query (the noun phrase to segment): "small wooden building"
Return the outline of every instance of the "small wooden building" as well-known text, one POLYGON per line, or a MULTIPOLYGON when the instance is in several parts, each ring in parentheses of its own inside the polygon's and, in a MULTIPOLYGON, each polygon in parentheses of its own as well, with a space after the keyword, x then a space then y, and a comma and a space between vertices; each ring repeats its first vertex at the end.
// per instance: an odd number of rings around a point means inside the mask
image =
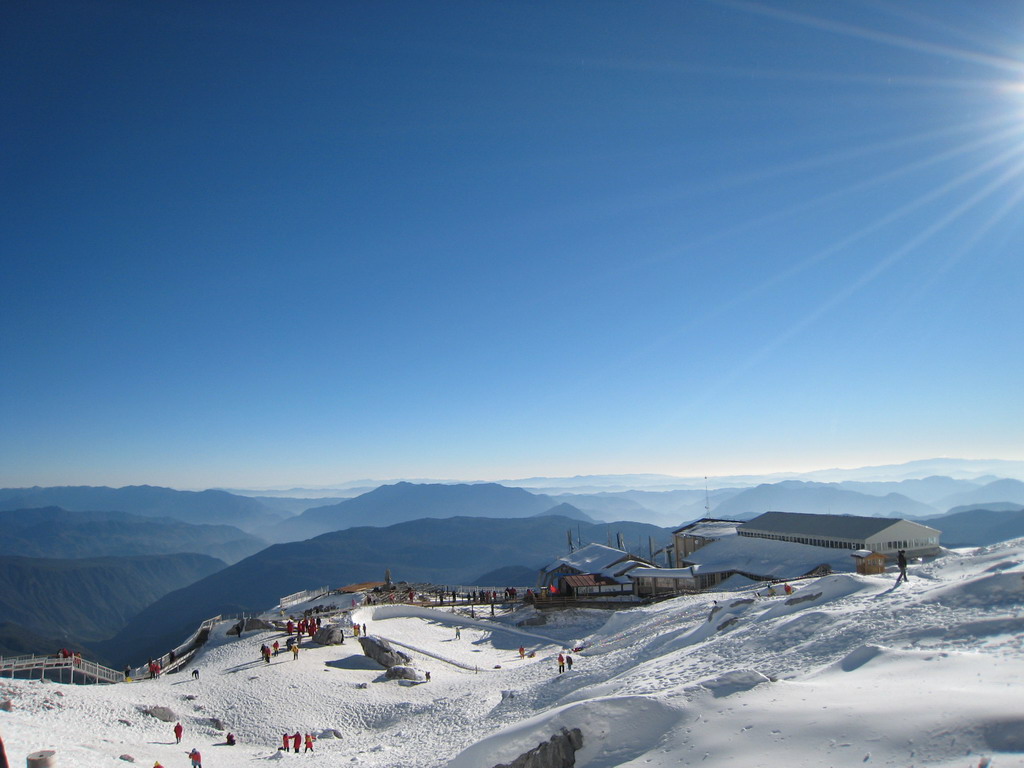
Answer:
POLYGON ((855 558, 856 570, 857 574, 868 575, 881 574, 885 572, 886 564, 886 559, 885 555, 864 549, 853 552, 851 556, 855 558))

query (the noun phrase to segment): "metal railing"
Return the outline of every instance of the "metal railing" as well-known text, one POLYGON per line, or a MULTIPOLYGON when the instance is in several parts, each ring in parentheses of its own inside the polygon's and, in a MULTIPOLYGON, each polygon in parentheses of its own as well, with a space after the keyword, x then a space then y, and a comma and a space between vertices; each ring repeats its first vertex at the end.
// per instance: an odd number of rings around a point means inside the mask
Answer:
POLYGON ((78 682, 115 683, 123 680, 123 674, 96 662, 77 657, 45 656, 29 655, 31 656, 0 657, 0 676, 7 674, 12 678, 19 676, 32 677, 34 672, 38 671, 40 679, 47 677, 63 682, 76 683, 76 675, 81 678, 78 682))
POLYGON ((324 595, 330 592, 331 588, 327 586, 297 592, 279 599, 278 609, 283 610, 293 605, 324 595))

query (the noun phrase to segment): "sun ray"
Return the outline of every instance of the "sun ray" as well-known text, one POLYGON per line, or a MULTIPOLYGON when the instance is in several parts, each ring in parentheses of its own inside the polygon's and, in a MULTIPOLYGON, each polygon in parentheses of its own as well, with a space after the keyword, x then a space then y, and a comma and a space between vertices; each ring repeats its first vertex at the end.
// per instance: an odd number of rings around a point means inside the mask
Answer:
POLYGON ((749 0, 709 0, 717 5, 820 30, 903 49, 986 66, 1018 74, 1024 73, 1024 65, 1017 59, 989 55, 906 37, 864 27, 792 11, 769 7, 749 0))

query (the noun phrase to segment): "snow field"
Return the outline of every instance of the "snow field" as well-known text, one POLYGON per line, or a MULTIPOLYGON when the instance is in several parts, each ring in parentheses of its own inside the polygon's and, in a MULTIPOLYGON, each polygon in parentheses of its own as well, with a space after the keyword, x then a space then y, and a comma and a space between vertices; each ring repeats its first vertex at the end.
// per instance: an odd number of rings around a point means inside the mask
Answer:
POLYGON ((706 766, 772 768, 892 766, 896 768, 974 768, 987 756, 993 768, 1024 766, 1024 541, 1015 541, 910 567, 910 581, 894 588, 894 576, 837 575, 803 582, 791 597, 756 598, 754 584, 735 591, 689 596, 615 614, 581 609, 553 615, 543 627, 513 626, 533 612, 494 617, 408 606, 362 606, 339 620, 367 624, 369 632, 402 646, 433 679, 424 685, 388 681, 351 638, 343 646, 318 647, 305 640, 297 661, 283 653, 265 665, 257 653, 261 643, 285 639, 281 632, 250 633, 239 639, 224 634, 230 623, 219 626, 198 660, 199 682, 186 673, 114 686, 72 686, 17 680, 0 680, 0 700, 11 699, 11 712, 0 711, 0 727, 12 766, 36 749, 57 749, 60 768, 125 765, 117 757, 130 753, 140 765, 188 766, 186 751, 199 746, 206 768, 241 768, 269 759, 321 766, 490 768, 536 746, 564 728, 581 728, 585 741, 576 758, 579 768, 706 766), (297 731, 319 734, 314 754, 279 754, 280 735, 297 731), (175 746, 171 726, 138 711, 149 704, 171 707, 186 727, 182 744, 175 746), (560 650, 584 645, 572 671, 558 675, 554 660, 560 650), (209 718, 218 718, 239 737, 240 746, 229 748, 209 718), (536 653, 534 659, 518 659, 519 644, 536 653))

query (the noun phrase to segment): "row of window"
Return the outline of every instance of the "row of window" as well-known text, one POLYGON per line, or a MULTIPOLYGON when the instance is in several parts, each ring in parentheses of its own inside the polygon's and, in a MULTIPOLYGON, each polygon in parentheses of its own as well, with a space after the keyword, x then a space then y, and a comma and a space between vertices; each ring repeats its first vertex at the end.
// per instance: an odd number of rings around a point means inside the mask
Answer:
POLYGON ((865 542, 846 542, 830 539, 817 538, 777 534, 769 534, 745 532, 740 532, 740 534, 745 536, 798 543, 827 548, 858 550, 865 548, 865 542))
POLYGON ((880 549, 892 550, 909 549, 930 546, 937 546, 939 542, 938 537, 926 537, 928 538, 884 542, 879 545, 880 549))
POLYGON ((744 532, 738 532, 745 536, 798 543, 827 548, 857 550, 870 548, 886 551, 895 551, 901 549, 913 549, 938 545, 939 541, 938 536, 915 539, 890 541, 874 544, 870 546, 865 542, 852 542, 828 539, 779 534, 744 532))

